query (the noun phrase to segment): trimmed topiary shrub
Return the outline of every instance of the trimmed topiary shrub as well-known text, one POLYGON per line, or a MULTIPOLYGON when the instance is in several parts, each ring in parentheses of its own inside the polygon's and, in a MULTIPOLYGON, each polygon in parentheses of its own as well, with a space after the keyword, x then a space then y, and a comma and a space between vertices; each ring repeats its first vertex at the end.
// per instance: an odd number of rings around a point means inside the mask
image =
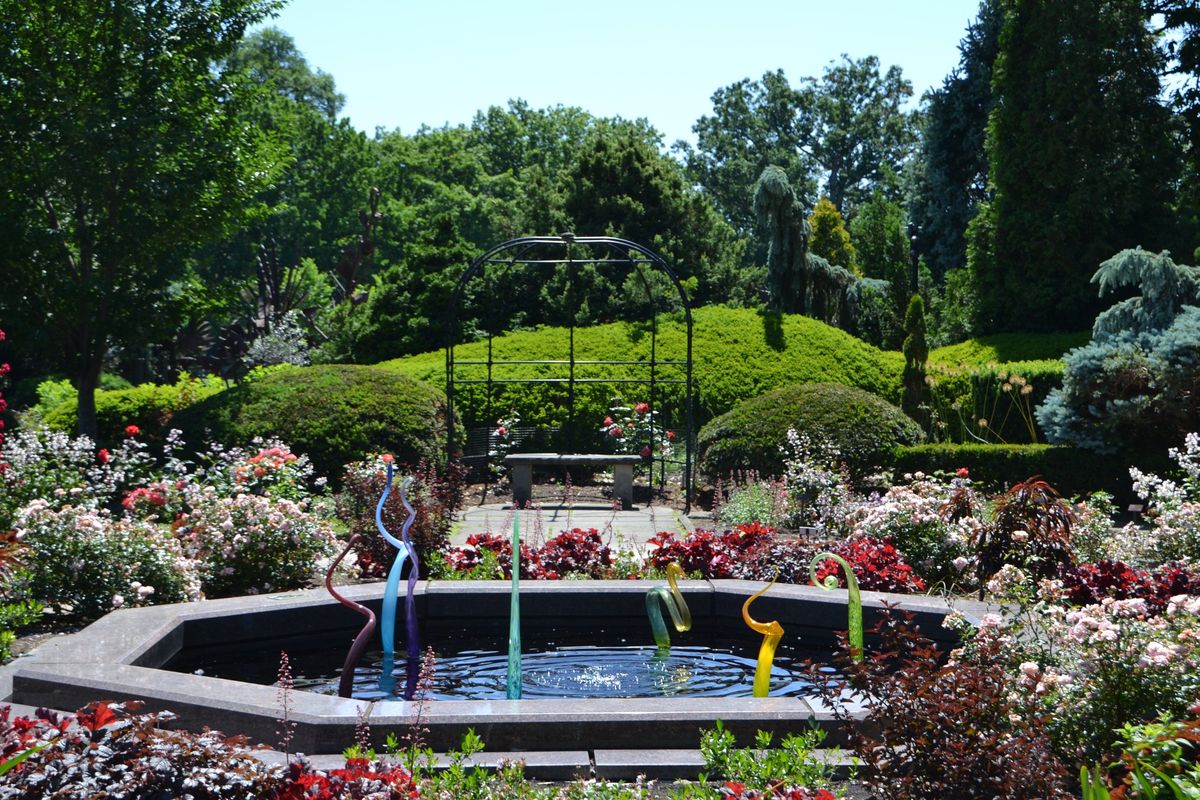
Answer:
POLYGON ((793 428, 815 442, 826 442, 837 450, 854 478, 889 462, 892 449, 899 444, 911 444, 924 440, 924 435, 918 425, 891 404, 863 390, 836 384, 802 384, 779 388, 747 401, 705 425, 698 435, 698 464, 702 473, 715 478, 738 470, 753 469, 764 475, 777 475, 783 472, 783 455, 780 448, 785 442, 788 429, 793 428))
MULTIPOLYGON (((693 357, 697 398, 696 419, 698 425, 767 390, 791 384, 810 382, 838 383, 856 387, 898 402, 903 361, 899 353, 883 352, 843 331, 804 316, 715 307, 694 308, 693 357)), ((516 410, 525 426, 560 426, 566 418, 567 384, 498 384, 490 405, 484 384, 461 384, 456 389, 456 412, 468 426, 493 426, 497 418, 516 410)), ((651 339, 648 324, 613 323, 575 330, 576 360, 620 360, 649 362, 651 339)), ((566 329, 543 328, 494 338, 493 360, 566 359, 568 352, 566 329)), ((598 430, 615 394, 629 403, 651 400, 641 386, 598 383, 576 384, 576 421, 598 430)), ((378 367, 441 385, 445 376, 445 353, 440 350, 380 363, 378 367)), ((660 360, 682 360, 686 352, 686 328, 680 317, 659 318, 656 356, 660 360)), ((682 428, 682 385, 659 384, 664 395, 654 403, 670 428, 682 428)), ((541 378, 566 376, 565 364, 496 366, 495 378, 541 378)), ((649 367, 629 365, 621 367, 578 365, 577 378, 617 377, 645 379, 649 367)), ((455 348, 458 362, 487 360, 487 342, 472 342, 455 348)), ((658 379, 683 379, 683 367, 659 366, 658 379)), ((459 378, 485 378, 485 365, 460 368, 459 378)))
POLYGON ((935 364, 983 367, 1007 362, 1053 360, 1059 360, 1067 351, 1087 343, 1090 337, 1090 331, 1067 333, 1008 333, 976 338, 955 344, 934 348, 929 355, 929 364, 935 364))
POLYGON ((277 371, 252 382, 227 389, 180 412, 173 420, 191 447, 199 448, 209 440, 228 445, 245 445, 255 437, 276 437, 288 443, 295 452, 307 454, 318 473, 337 481, 345 465, 362 459, 370 453, 390 452, 402 463, 415 463, 423 458, 434 462, 445 457, 445 393, 429 385, 391 371, 366 366, 326 365, 277 371))

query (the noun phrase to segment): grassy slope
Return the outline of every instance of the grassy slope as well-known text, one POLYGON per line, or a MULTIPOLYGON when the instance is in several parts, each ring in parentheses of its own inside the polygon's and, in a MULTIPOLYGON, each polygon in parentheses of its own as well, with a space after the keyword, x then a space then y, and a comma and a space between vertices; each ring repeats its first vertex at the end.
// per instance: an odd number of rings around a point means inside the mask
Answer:
MULTIPOLYGON (((693 361, 702 419, 730 410, 736 403, 782 385, 820 381, 852 385, 894 401, 898 398, 902 360, 898 353, 885 353, 841 331, 803 316, 775 317, 750 310, 709 307, 694 310, 693 361)), ((648 326, 614 323, 575 330, 576 360, 648 360, 651 349, 648 326)), ((546 359, 567 357, 567 331, 560 328, 544 328, 533 331, 519 331, 493 340, 493 359, 546 359)), ((444 353, 437 351, 384 362, 380 366, 438 384, 444 380, 444 353)), ((682 359, 685 352, 685 327, 680 320, 661 321, 658 335, 658 359, 682 359)), ((526 366, 506 367, 505 377, 564 375, 567 368, 526 366)), ((474 342, 456 347, 456 361, 487 358, 487 342, 474 342)), ((522 399, 538 393, 526 387, 497 402, 525 405, 522 399)), ((578 376, 603 376, 600 367, 579 367, 578 376)), ((536 409, 521 409, 524 420, 536 421, 536 409)), ((632 376, 645 370, 627 367, 616 369, 632 376)), ((483 377, 483 368, 473 368, 472 376, 483 377)))

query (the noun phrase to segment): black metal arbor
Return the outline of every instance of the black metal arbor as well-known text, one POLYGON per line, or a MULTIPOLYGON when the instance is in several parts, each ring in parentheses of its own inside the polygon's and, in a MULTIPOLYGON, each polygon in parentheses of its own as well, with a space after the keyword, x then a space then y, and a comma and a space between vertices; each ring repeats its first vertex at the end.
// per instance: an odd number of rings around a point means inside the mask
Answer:
MULTIPOLYGON (((577 395, 588 384, 636 384, 646 387, 651 408, 659 409, 668 388, 674 393, 683 388, 682 404, 668 410, 681 416, 684 451, 682 476, 685 501, 690 503, 694 446, 694 391, 692 361, 693 321, 687 293, 679 278, 663 258, 638 243, 613 237, 576 236, 568 232, 558 236, 524 237, 502 242, 474 260, 457 281, 449 303, 446 326, 446 390, 448 410, 449 452, 479 459, 480 444, 487 453, 490 430, 468 430, 466 443, 454 441, 457 395, 469 387, 486 391, 482 420, 494 420, 496 387, 508 384, 551 384, 566 389, 567 424, 555 444, 561 452, 575 453, 583 437, 575 406, 577 395), (483 291, 479 304, 484 310, 497 304, 504 290, 500 275, 516 267, 535 270, 544 283, 552 281, 570 313, 565 318, 567 330, 566 359, 513 359, 496 357, 492 340, 502 332, 501 322, 482 325, 486 334, 486 359, 456 359, 456 344, 461 337, 461 312, 469 287, 483 280, 483 291), (617 271, 644 289, 649 311, 649 358, 633 360, 578 360, 575 355, 576 313, 581 294, 577 283, 581 270, 617 271), (659 358, 658 316, 667 309, 661 280, 655 280, 654 273, 664 275, 675 292, 686 323, 686 359, 659 358), (542 377, 512 376, 513 367, 539 373, 542 377)), ((651 475, 657 465, 661 483, 667 463, 652 453, 651 475)), ((670 414, 664 427, 672 428, 670 414)))

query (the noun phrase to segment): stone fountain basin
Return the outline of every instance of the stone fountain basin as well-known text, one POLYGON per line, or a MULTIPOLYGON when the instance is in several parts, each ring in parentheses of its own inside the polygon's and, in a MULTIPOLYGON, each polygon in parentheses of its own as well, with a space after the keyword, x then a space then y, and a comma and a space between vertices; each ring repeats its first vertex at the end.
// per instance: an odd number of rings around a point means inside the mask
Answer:
MULTIPOLYGON (((78 633, 55 639, 0 670, 0 693, 11 679, 5 702, 72 710, 95 700, 142 700, 149 711, 169 710, 178 715, 177 725, 197 731, 204 727, 248 735, 253 742, 276 743, 283 712, 278 688, 161 668, 184 649, 229 648, 251 659, 278 659, 281 640, 343 642, 347 648, 363 618, 333 601, 323 589, 114 611, 78 633)), ((756 730, 772 730, 779 736, 817 725, 829 731, 831 744, 839 741, 839 727, 827 710, 803 698, 744 698, 563 699, 430 701, 421 710, 428 745, 441 752, 457 747, 468 727, 480 735, 490 752, 665 748, 696 748, 700 731, 720 720, 740 739, 750 743, 756 730)), ((521 618, 529 623, 583 625, 601 615, 606 625, 649 633, 645 615, 645 593, 660 581, 526 581, 521 584, 521 618)), ((306 753, 337 753, 353 742, 356 720, 365 716, 378 743, 391 731, 402 737, 417 712, 416 702, 355 700, 297 691, 290 693, 290 720, 297 724, 291 750, 306 753)), ((834 631, 846 629, 847 591, 778 584, 753 605, 757 620, 779 619, 788 635, 832 644, 834 631)), ((419 582, 415 594, 420 621, 508 618, 509 582, 419 582)), ((742 602, 764 584, 750 581, 684 581, 680 585, 698 627, 740 621, 742 602)), ((940 623, 951 608, 942 598, 863 592, 864 617, 868 629, 884 602, 913 613, 923 633, 950 646, 956 639, 940 623)), ((383 582, 345 587, 340 591, 378 612, 384 589, 383 582)), ((954 607, 973 621, 985 612, 982 604, 955 600, 954 607)))

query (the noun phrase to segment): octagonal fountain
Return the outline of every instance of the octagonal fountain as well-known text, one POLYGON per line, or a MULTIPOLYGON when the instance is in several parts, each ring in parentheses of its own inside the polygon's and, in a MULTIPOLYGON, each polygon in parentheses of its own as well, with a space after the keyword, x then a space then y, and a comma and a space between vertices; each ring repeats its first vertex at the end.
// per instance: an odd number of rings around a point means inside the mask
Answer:
MULTIPOLYGON (((340 659, 361 625, 361 618, 334 602, 323 589, 115 611, 78 633, 56 639, 2 670, 12 676, 8 702, 70 710, 97 699, 144 701, 149 710, 168 709, 179 715, 178 724, 195 730, 207 726, 274 744, 282 711, 275 676, 281 649, 288 652, 296 675, 320 672, 340 659)), ((772 675, 772 697, 751 697, 752 667, 746 667, 742 691, 721 692, 724 696, 688 696, 669 681, 643 697, 538 697, 531 693, 523 699, 431 699, 421 709, 429 743, 436 751, 455 748, 468 727, 473 727, 492 752, 698 747, 699 731, 719 721, 747 742, 757 728, 782 734, 820 725, 838 739, 829 713, 785 674, 772 675), (774 691, 781 686, 792 687, 781 697, 774 691)), ((525 639, 601 644, 652 643, 644 601, 654 581, 526 581, 520 588, 525 639)), ((418 582, 413 593, 423 641, 447 653, 462 635, 493 641, 491 650, 501 650, 509 613, 510 585, 506 582, 442 582, 418 582)), ((402 735, 417 711, 417 703, 394 699, 346 698, 299 689, 290 694, 290 717, 297 725, 292 749, 307 753, 337 753, 352 742, 356 718, 368 715, 373 735, 380 740, 390 731, 402 735)), ((835 631, 846 627, 847 593, 806 586, 778 585, 755 603, 757 617, 778 620, 799 650, 780 649, 784 660, 830 652, 835 631)), ((760 639, 742 625, 742 604, 763 583, 725 580, 681 582, 680 589, 693 614, 693 629, 672 642, 680 647, 721 645, 737 656, 751 659, 760 639)), ((885 600, 914 613, 923 632, 950 644, 952 634, 940 626, 949 606, 939 598, 862 593, 867 627, 885 600)), ((384 583, 346 587, 340 591, 378 613, 384 596, 384 583)), ((969 618, 982 613, 982 607, 956 601, 969 618)))

